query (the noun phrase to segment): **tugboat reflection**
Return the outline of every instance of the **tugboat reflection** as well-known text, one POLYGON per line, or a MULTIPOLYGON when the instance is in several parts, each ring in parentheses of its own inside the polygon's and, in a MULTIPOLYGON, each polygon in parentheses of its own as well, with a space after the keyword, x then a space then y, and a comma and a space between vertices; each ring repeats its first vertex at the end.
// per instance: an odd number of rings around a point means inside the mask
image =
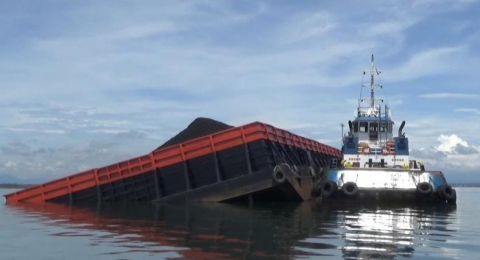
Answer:
MULTIPOLYGON (((433 231, 448 229, 448 218, 452 212, 452 208, 419 208, 377 205, 370 207, 347 204, 317 204, 312 202, 299 204, 273 203, 258 205, 252 208, 240 205, 215 204, 163 205, 106 205, 101 207, 81 206, 71 207, 59 204, 32 205, 20 204, 9 207, 24 216, 28 216, 49 226, 56 226, 51 230, 61 230, 50 235, 70 237, 91 235, 91 246, 106 246, 113 251, 107 253, 116 255, 121 258, 127 254, 146 254, 163 258, 207 259, 294 258, 314 258, 318 256, 332 256, 348 258, 392 258, 396 256, 412 256, 417 247, 425 246, 420 241, 427 240, 433 231)), ((436 237, 445 240, 449 237, 436 237)))
POLYGON ((447 226, 451 223, 452 213, 456 210, 455 206, 415 205, 388 204, 380 205, 376 204, 359 206, 352 203, 337 204, 334 208, 346 210, 339 217, 345 218, 338 221, 344 223, 344 245, 342 249, 344 259, 362 259, 379 258, 386 259, 399 257, 409 257, 413 256, 416 248, 428 246, 429 241, 434 241, 437 243, 446 242, 451 236, 451 234, 444 234, 438 236, 439 231, 454 230, 449 230, 447 226))

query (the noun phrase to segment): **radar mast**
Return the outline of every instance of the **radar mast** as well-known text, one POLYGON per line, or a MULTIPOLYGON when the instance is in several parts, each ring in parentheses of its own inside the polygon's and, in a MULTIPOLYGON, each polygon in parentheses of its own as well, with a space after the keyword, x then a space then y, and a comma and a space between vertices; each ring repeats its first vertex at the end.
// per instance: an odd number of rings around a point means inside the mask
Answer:
POLYGON ((380 73, 375 65, 374 60, 374 56, 372 53, 371 57, 371 61, 370 78, 370 108, 375 109, 375 89, 377 86, 375 82, 375 76, 378 76, 380 73))

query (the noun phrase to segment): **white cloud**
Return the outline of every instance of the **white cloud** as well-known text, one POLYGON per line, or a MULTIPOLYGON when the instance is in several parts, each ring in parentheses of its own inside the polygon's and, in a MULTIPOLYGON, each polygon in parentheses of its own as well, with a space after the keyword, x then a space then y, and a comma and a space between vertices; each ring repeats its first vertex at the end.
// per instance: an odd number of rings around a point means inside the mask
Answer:
POLYGON ((320 37, 327 37, 329 33, 335 30, 336 24, 335 17, 331 14, 325 11, 321 11, 313 14, 309 12, 308 13, 292 17, 292 19, 281 31, 278 40, 287 43, 291 44, 297 42, 314 39, 318 39, 320 37))
POLYGON ((458 46, 454 47, 445 47, 426 49, 413 54, 406 62, 389 70, 389 73, 384 77, 388 81, 403 81, 417 79, 426 76, 436 75, 449 72, 454 64, 462 64, 462 57, 467 56, 467 48, 464 46, 458 46))
POLYGON ((148 37, 153 36, 158 36, 162 34, 177 32, 181 30, 181 29, 173 23, 169 21, 164 21, 166 22, 145 24, 139 25, 129 26, 122 28, 116 32, 109 34, 105 35, 104 37, 111 40, 132 40, 140 38, 148 37))
POLYGON ((480 109, 468 108, 460 108, 453 111, 458 112, 468 113, 476 115, 480 115, 480 109))
MULTIPOLYGON (((394 114, 394 119, 405 119, 406 121, 406 125, 404 130, 409 138, 410 142, 410 147, 413 149, 432 147, 437 147, 439 144, 438 138, 442 135, 446 135, 446 133, 451 133, 446 136, 450 136, 453 132, 464 140, 469 140, 469 146, 476 146, 480 145, 478 141, 478 130, 480 127, 480 120, 475 120, 467 119, 460 115, 447 118, 445 113, 441 114, 428 113, 426 114, 421 114, 409 111, 400 111, 402 115, 394 114)), ((398 120, 395 125, 398 127, 400 121, 398 120)))
POLYGON ((7 127, 6 130, 14 132, 29 132, 33 133, 50 134, 62 134, 63 136, 67 132, 61 129, 45 129, 27 128, 11 127, 7 127))
POLYGON ((457 154, 464 150, 466 149, 464 148, 470 148, 469 144, 467 142, 456 135, 454 134, 450 134, 452 135, 440 135, 437 140, 440 143, 436 148, 438 151, 450 154, 457 154))
POLYGON ((396 19, 389 20, 377 23, 367 29, 365 33, 371 34, 374 36, 382 36, 386 34, 390 35, 404 32, 407 29, 421 21, 421 17, 415 17, 409 16, 411 17, 403 17, 396 19))
POLYGON ((15 169, 17 165, 17 163, 12 161, 8 161, 4 163, 5 168, 10 169, 15 169))
POLYGON ((450 135, 441 135, 437 137, 438 145, 427 148, 412 149, 411 154, 412 154, 412 158, 422 160, 426 162, 429 169, 436 170, 440 170, 445 172, 449 172, 453 178, 454 174, 460 172, 469 174, 473 179, 480 166, 480 147, 476 147, 471 145, 456 134, 452 134, 450 135))
POLYGON ((441 93, 428 93, 419 95, 420 98, 431 99, 474 99, 472 100, 480 99, 480 95, 479 94, 469 93, 459 93, 447 92, 443 92, 441 93))

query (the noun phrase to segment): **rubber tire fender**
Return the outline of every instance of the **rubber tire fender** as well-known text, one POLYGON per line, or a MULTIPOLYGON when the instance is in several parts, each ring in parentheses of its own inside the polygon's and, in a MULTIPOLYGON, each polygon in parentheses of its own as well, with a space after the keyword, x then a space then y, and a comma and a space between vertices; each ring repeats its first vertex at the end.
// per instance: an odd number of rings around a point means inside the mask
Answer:
POLYGON ((449 203, 456 203, 456 191, 449 185, 445 185, 440 189, 440 193, 445 200, 449 203))
POLYGON ((337 189, 337 184, 331 181, 327 181, 321 186, 321 190, 322 196, 327 197, 327 198, 333 195, 333 194, 337 189))
POLYGON ((432 193, 433 192, 433 188, 431 184, 427 182, 420 182, 422 183, 418 183, 416 188, 417 192, 423 195, 428 195, 432 193))
POLYGON ((356 196, 358 192, 358 188, 356 184, 357 183, 351 182, 346 182, 348 183, 344 183, 342 187, 342 190, 344 194, 350 197, 356 196))
POLYGON ((273 172, 272 177, 275 182, 279 184, 284 183, 286 180, 286 173, 284 167, 281 167, 284 165, 278 165, 274 168, 273 172))
POLYGON ((454 189, 452 189, 453 193, 453 195, 451 199, 446 201, 449 202, 447 203, 454 205, 456 205, 457 196, 456 194, 456 190, 454 189))

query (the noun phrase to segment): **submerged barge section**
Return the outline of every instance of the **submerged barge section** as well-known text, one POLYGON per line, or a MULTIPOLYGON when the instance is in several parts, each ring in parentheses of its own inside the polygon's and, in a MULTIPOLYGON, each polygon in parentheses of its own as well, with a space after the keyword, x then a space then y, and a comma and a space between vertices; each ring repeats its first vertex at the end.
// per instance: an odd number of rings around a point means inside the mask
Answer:
POLYGON ((156 150, 149 154, 103 167, 93 169, 10 194, 6 195, 6 201, 10 204, 22 202, 36 203, 53 202, 73 203, 80 202, 152 201, 160 202, 181 199, 201 201, 224 201, 233 200, 252 195, 263 198, 278 198, 283 196, 287 199, 309 200, 322 170, 330 164, 331 159, 340 159, 342 153, 337 149, 260 122, 250 124, 222 131, 156 150))

